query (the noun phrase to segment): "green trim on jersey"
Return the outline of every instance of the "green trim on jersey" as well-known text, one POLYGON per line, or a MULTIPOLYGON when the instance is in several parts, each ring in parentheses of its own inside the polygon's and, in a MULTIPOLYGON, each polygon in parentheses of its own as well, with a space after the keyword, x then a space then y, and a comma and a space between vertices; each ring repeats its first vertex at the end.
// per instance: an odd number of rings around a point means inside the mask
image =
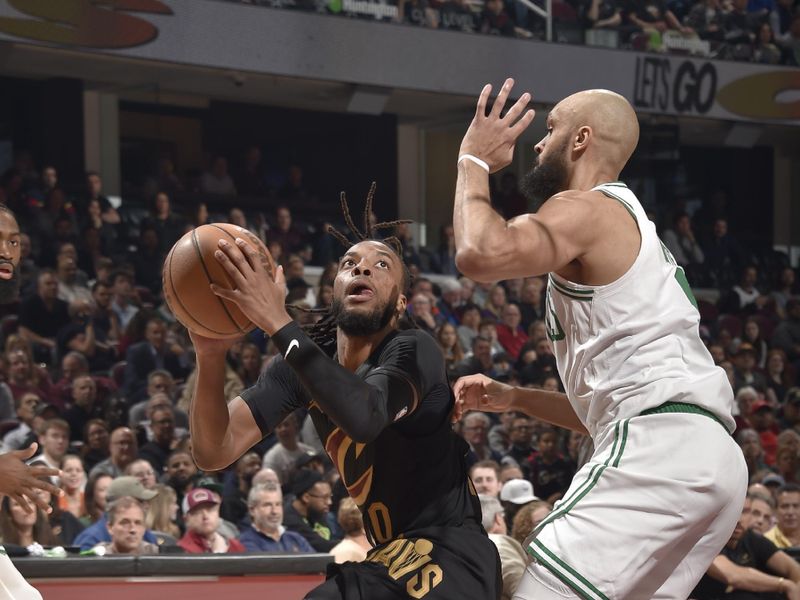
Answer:
POLYGON ((634 208, 625 200, 615 194, 614 193, 604 189, 600 189, 601 192, 608 197, 616 200, 622 204, 626 209, 637 224, 638 228, 638 220, 634 208))
POLYGON ((574 591, 582 598, 586 600, 609 600, 609 598, 576 570, 561 559, 538 540, 533 540, 527 551, 543 566, 553 573, 554 575, 574 591))
POLYGON ((678 266, 674 273, 674 277, 693 306, 698 310, 698 304, 684 271, 682 267, 678 266))
POLYGON ((572 299, 583 301, 591 301, 595 290, 582 290, 570 287, 557 281, 550 274, 549 281, 553 288, 562 294, 572 299))

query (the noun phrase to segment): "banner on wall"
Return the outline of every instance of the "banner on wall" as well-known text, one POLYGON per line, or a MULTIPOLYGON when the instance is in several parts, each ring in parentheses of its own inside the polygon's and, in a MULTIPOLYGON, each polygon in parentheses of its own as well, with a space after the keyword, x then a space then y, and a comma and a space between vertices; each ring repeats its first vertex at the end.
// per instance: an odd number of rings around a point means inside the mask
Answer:
POLYGON ((800 125, 800 69, 579 46, 377 23, 373 19, 392 19, 397 11, 393 2, 366 0, 334 0, 341 15, 358 16, 360 11, 374 18, 345 18, 319 12, 330 9, 332 0, 277 0, 305 10, 280 10, 221 0, 62 0, 55 2, 31 2, 27 0, 0 0, 0 40, 185 64, 289 76, 475 97, 486 82, 498 84, 508 75, 518 80, 516 92, 531 91, 536 101, 550 105, 578 89, 609 88, 626 96, 639 112, 800 125))

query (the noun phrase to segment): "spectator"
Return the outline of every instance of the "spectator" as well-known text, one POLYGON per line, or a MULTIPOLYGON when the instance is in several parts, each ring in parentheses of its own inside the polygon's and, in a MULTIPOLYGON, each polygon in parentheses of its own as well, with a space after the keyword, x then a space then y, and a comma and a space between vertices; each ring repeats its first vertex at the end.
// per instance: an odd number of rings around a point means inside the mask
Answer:
POLYGON ((518 306, 521 313, 521 319, 523 328, 528 332, 533 323, 542 319, 544 314, 542 304, 542 293, 544 285, 540 278, 531 278, 524 281, 521 291, 518 306))
POLYGON ((538 452, 530 461, 531 475, 530 479, 538 494, 551 504, 562 498, 569 487, 576 470, 575 465, 560 453, 558 447, 558 433, 556 429, 550 426, 545 426, 540 429, 537 442, 538 452))
POLYGON ((474 411, 466 414, 462 419, 461 435, 469 445, 470 449, 466 458, 466 466, 469 468, 474 464, 480 461, 489 460, 493 460, 499 463, 501 458, 499 454, 493 451, 488 444, 488 432, 491 425, 491 421, 485 413, 474 411))
POLYGON ((191 220, 186 226, 186 232, 196 228, 210 223, 208 208, 206 202, 199 202, 194 207, 191 214, 191 220))
POLYGON ((181 536, 180 529, 177 524, 177 515, 179 508, 175 491, 172 487, 162 484, 156 484, 152 489, 158 494, 150 501, 150 505, 145 518, 145 522, 148 529, 152 530, 157 538, 162 537, 158 534, 165 534, 174 538, 176 542, 181 536))
POLYGON ((158 553, 158 545, 145 541, 145 510, 137 499, 129 496, 124 496, 117 499, 110 504, 107 511, 108 517, 108 528, 111 540, 101 542, 93 547, 94 553, 100 555, 145 555, 158 553))
MULTIPOLYGON (((297 252, 301 249, 305 242, 302 235, 293 224, 293 218, 290 209, 284 205, 276 208, 275 217, 275 226, 268 231, 267 239, 271 242, 276 242, 280 244, 284 253, 289 254, 297 252)), ((287 280, 290 275, 287 274, 287 280)), ((302 277, 302 273, 298 276, 302 277)))
MULTIPOLYGON (((174 215, 171 209, 170 197, 167 193, 162 191, 157 193, 155 199, 155 209, 152 217, 144 222, 142 227, 153 227, 157 233, 160 244, 161 251, 165 253, 169 251, 178 239, 182 236, 185 229, 185 224, 178 217, 174 215)), ((123 327, 128 322, 124 321, 123 327)))
POLYGON ((538 499, 524 504, 517 512, 513 520, 511 531, 511 536, 522 545, 525 545, 525 540, 538 525, 543 520, 552 512, 553 506, 544 501, 538 499))
POLYGON ((462 349, 466 351, 471 349, 473 339, 479 334, 480 316, 480 309, 475 303, 468 303, 462 306, 461 319, 461 323, 457 328, 457 332, 462 349))
MULTIPOLYGON (((239 194, 245 196, 249 196, 262 197, 266 196, 268 191, 265 182, 262 165, 262 153, 258 146, 253 145, 248 147, 244 154, 242 167, 236 176, 235 184, 239 194)), ((231 218, 231 222, 246 228, 246 226, 236 222, 231 218)))
MULTIPOLYGON (((25 341, 20 339, 21 343, 18 349, 12 350, 6 354, 8 369, 7 389, 4 385, 1 392, 10 391, 12 399, 18 399, 24 394, 30 392, 37 394, 42 400, 48 403, 58 399, 46 369, 34 363, 30 354, 30 348, 25 341)), ((2 395, 2 403, 0 409, 5 418, 11 418, 12 405, 6 393, 2 395)))
POLYGON ((777 439, 775 421, 775 415, 773 407, 762 398, 753 403, 750 409, 750 421, 753 428, 758 432, 764 453, 764 462, 770 466, 775 464, 777 449, 777 439))
POLYGON ((704 0, 695 4, 690 10, 686 20, 687 26, 694 30, 701 39, 716 42, 723 42, 725 33, 724 26, 725 15, 720 0, 704 0))
POLYGON ((509 410, 499 414, 500 422, 492 426, 489 432, 489 443, 491 448, 502 455, 506 454, 510 448, 509 431, 517 412, 509 410))
POLYGON ((767 352, 766 369, 766 376, 768 392, 768 396, 773 404, 778 405, 783 401, 789 389, 794 385, 795 381, 793 370, 787 363, 787 359, 783 350, 775 349, 767 352))
POLYGON ((147 415, 148 410, 152 411, 155 406, 149 403, 156 395, 165 396, 169 404, 172 405, 174 399, 175 387, 175 382, 172 376, 168 371, 162 369, 158 369, 150 372, 147 378, 147 392, 148 400, 144 400, 132 406, 130 410, 129 421, 131 428, 138 427, 145 419, 149 418, 147 415))
POLYGON ((763 592, 777 592, 778 597, 797 598, 800 593, 800 566, 786 554, 780 550, 768 539, 751 529, 752 520, 750 513, 753 498, 748 497, 745 502, 742 514, 728 543, 716 558, 691 595, 698 600, 738 599, 776 597, 772 594, 767 595, 763 592))
POLYGON ((794 291, 795 277, 795 272, 793 268, 787 266, 782 269, 780 274, 780 278, 776 287, 772 292, 770 296, 774 303, 776 313, 780 319, 786 319, 786 304, 792 296, 794 291))
POLYGON ((481 335, 473 337, 472 344, 472 355, 455 366, 455 372, 459 377, 479 373, 492 377, 496 374, 491 352, 492 346, 491 340, 481 335))
POLYGON ((350 561, 360 562, 366 559, 367 553, 373 547, 367 538, 364 527, 362 514, 352 497, 346 497, 340 502, 337 515, 337 520, 345 536, 330 552, 333 556, 336 563, 342 563, 350 561))
POLYGON ((53 533, 46 515, 41 508, 35 507, 32 512, 26 511, 20 503, 8 496, 4 496, 0 505, 0 535, 5 543, 18 545, 26 548, 36 543, 46 547, 58 545, 58 539, 53 533))
POLYGON ((800 360, 800 299, 792 298, 786 302, 786 319, 777 325, 772 335, 771 344, 773 348, 782 349, 786 354, 789 360, 794 362, 800 360))
POLYGON ((162 249, 157 230, 152 224, 141 227, 139 239, 136 250, 130 258, 134 270, 135 280, 139 285, 148 289, 156 297, 161 291, 162 268, 166 252, 162 249))
POLYGON ((56 345, 56 337, 61 326, 69 321, 68 308, 67 303, 57 297, 58 291, 58 281, 52 270, 43 270, 39 272, 37 293, 23 302, 20 309, 19 320, 19 332, 22 337, 30 342, 33 348, 35 358, 42 362, 51 362, 56 345))
POLYGON ((703 248, 706 258, 705 263, 707 267, 716 273, 717 277, 724 281, 726 272, 740 268, 742 261, 742 253, 738 243, 728 232, 728 220, 720 217, 715 219, 711 236, 703 248))
POLYGON ((496 321, 500 321, 502 318, 503 310, 507 303, 507 296, 505 288, 499 284, 495 284, 491 289, 482 311, 482 318, 496 321))
POLYGON ((481 505, 482 525, 497 548, 500 558, 502 577, 502 600, 510 600, 520 582, 523 573, 528 563, 527 556, 520 543, 507 535, 508 531, 504 517, 504 510, 499 500, 495 496, 479 495, 481 505))
POLYGON ((748 12, 747 7, 749 0, 733 0, 732 5, 726 16, 724 27, 726 31, 726 41, 731 44, 740 44, 749 48, 749 47, 755 39, 754 29, 755 24, 760 20, 757 16, 748 12))
POLYGON ((532 421, 528 416, 522 415, 517 415, 512 422, 509 431, 510 449, 503 458, 503 462, 507 462, 512 461, 518 465, 522 471, 524 478, 530 480, 531 478, 531 466, 533 458, 537 451, 533 444, 534 425, 532 421))
POLYGON ((777 0, 769 16, 769 22, 774 33, 776 39, 782 42, 788 40, 790 36, 790 29, 794 12, 795 0, 777 0))
POLYGON ((800 465, 800 457, 797 447, 782 446, 778 445, 774 467, 777 473, 783 481, 783 484, 791 483, 795 484, 798 483, 798 468, 800 465))
POLYGON ((157 484, 156 473, 151 463, 147 460, 140 458, 130 463, 125 469, 124 474, 127 476, 135 477, 142 485, 146 489, 151 490, 155 489, 157 484))
POLYGON ((58 355, 63 357, 70 351, 78 352, 88 360, 88 368, 95 372, 109 369, 114 363, 116 359, 116 351, 109 345, 98 341, 92 315, 93 309, 90 301, 78 299, 71 302, 68 309, 70 320, 64 323, 57 334, 57 343, 58 355))
POLYGON ((494 356, 501 353, 505 353, 505 350, 499 342, 497 335, 497 322, 493 319, 483 319, 479 326, 479 335, 490 340, 491 342, 491 354, 494 356))
MULTIPOLYGON (((153 440, 154 435, 152 426, 153 414, 157 409, 167 409, 172 411, 175 424, 175 437, 180 438, 188 432, 188 416, 183 410, 174 407, 172 401, 167 393, 156 392, 152 394, 148 400, 137 404, 131 409, 129 424, 131 428, 139 430, 140 434, 144 434, 142 439, 144 442, 153 440)), ((162 371, 154 371, 148 379, 151 380, 153 374, 167 373, 162 371)), ((149 384, 147 389, 151 389, 149 384)))
POLYGON ((503 487, 508 481, 515 479, 523 479, 523 474, 521 470, 517 464, 508 464, 502 464, 500 470, 500 483, 503 487))
POLYGON ((110 285, 104 280, 97 280, 92 287, 92 297, 94 304, 94 310, 92 314, 92 319, 98 340, 105 343, 111 343, 119 340, 121 333, 120 321, 117 315, 112 309, 112 295, 110 285))
POLYGON ((773 515, 775 511, 775 506, 774 501, 771 495, 763 496, 757 494, 749 491, 748 496, 750 503, 750 528, 760 535, 765 535, 773 526, 773 515))
POLYGON ((754 349, 756 361, 756 366, 759 370, 763 370, 766 366, 766 362, 768 346, 765 340, 762 338, 758 321, 754 318, 750 317, 745 322, 743 329, 742 341, 750 344, 754 349))
POLYGON ((249 552, 304 553, 312 553, 316 550, 311 546, 304 536, 283 526, 283 499, 280 487, 274 483, 255 485, 248 494, 247 502, 251 524, 244 529, 240 537, 240 541, 249 552))
POLYGON ((261 459, 256 452, 247 452, 235 464, 236 488, 224 496, 221 508, 222 517, 240 527, 245 524, 248 511, 247 498, 253 483, 254 476, 259 472, 261 465, 261 459))
POLYGON ((203 193, 233 196, 237 194, 236 188, 233 180, 228 173, 228 168, 227 159, 221 156, 217 156, 212 159, 211 169, 203 174, 200 180, 200 189, 203 193))
MULTIPOLYGON (((236 372, 243 386, 243 390, 255 385, 262 370, 262 358, 261 353, 257 345, 249 342, 243 344, 240 355, 236 372)), ((227 393, 225 397, 229 397, 227 393)))
MULTIPOLYGON (((331 530, 325 523, 332 501, 331 486, 317 472, 304 469, 296 473, 291 484, 291 488, 295 497, 285 506, 284 523, 287 529, 299 534, 318 552, 330 552, 339 540, 333 538, 331 530)), ((251 510, 251 517, 255 520, 251 510)))
POLYGON ((148 461, 159 475, 164 472, 167 459, 174 446, 175 441, 175 418, 173 409, 169 406, 164 406, 153 411, 150 420, 150 425, 154 439, 141 447, 138 453, 139 458, 148 461))
MULTIPOLYGON (((70 429, 68 423, 62 419, 58 418, 53 418, 44 422, 39 432, 39 437, 38 441, 41 449, 41 454, 36 456, 34 460, 42 460, 49 468, 60 469, 62 461, 67 451, 70 437, 70 429)), ((54 485, 58 485, 58 481, 53 481, 54 485)))
POLYGON ((110 436, 108 423, 101 419, 92 419, 85 426, 83 439, 85 443, 81 450, 81 453, 86 469, 91 470, 94 466, 108 458, 110 454, 110 436))
POLYGON ((764 461, 764 452, 758 432, 752 429, 741 429, 736 432, 735 439, 741 448, 748 468, 749 480, 754 481, 760 480, 764 474, 771 471, 764 461))
POLYGON ((171 453, 167 460, 166 473, 166 481, 176 492, 178 499, 182 500, 183 496, 187 493, 192 486, 194 479, 198 472, 198 470, 190 451, 178 448, 171 453))
POLYGON ((616 0, 589 0, 588 5, 588 9, 586 12, 585 27, 595 29, 606 29, 619 28, 622 24, 622 16, 620 6, 616 0))
POLYGON ((104 406, 97 401, 96 384, 90 375, 81 375, 74 379, 72 385, 72 402, 70 408, 64 412, 64 419, 69 425, 71 434, 70 441, 77 441, 82 439, 81 435, 89 421, 93 419, 102 418, 104 411, 104 406))
POLYGON ((111 476, 104 473, 98 473, 93 476, 90 476, 84 489, 84 500, 86 508, 86 514, 82 520, 83 524, 88 526, 100 520, 104 515, 107 502, 107 492, 113 480, 111 476))
POLYGON ((782 58, 781 51, 775 43, 774 34, 771 25, 767 22, 761 22, 756 29, 756 36, 753 48, 753 56, 752 61, 758 63, 775 65, 780 63, 782 58))
MULTIPOLYGON (((72 513, 62 507, 61 500, 63 496, 54 497, 48 490, 39 490, 37 494, 39 500, 48 503, 50 510, 47 516, 50 527, 53 534, 56 538, 56 544, 64 546, 71 545, 73 541, 85 527, 83 523, 72 513)), ((43 462, 33 463, 39 465, 45 466, 43 462)), ((43 479, 47 482, 47 477, 43 479)), ((78 456, 74 458, 79 460, 78 456)))
POLYGON ((235 538, 227 539, 217 532, 220 523, 220 517, 219 512, 221 501, 218 495, 210 490, 202 488, 194 488, 183 498, 183 513, 187 531, 177 544, 189 553, 240 553, 245 551, 245 547, 235 538))
POLYGON ((103 195, 102 182, 101 176, 96 172, 88 172, 86 176, 87 192, 86 206, 96 201, 99 206, 103 222, 110 225, 117 225, 121 223, 121 219, 119 214, 107 197, 103 195))
POLYGON ((90 476, 99 473, 107 473, 113 477, 117 478, 123 474, 126 467, 136 458, 138 450, 137 440, 132 430, 127 427, 118 427, 111 433, 110 440, 110 454, 109 458, 96 464, 90 472, 90 476))
POLYGON ((299 441, 299 425, 296 413, 290 413, 281 423, 276 426, 274 432, 277 438, 277 443, 264 454, 262 468, 272 468, 280 477, 282 484, 286 484, 290 481, 291 470, 298 458, 308 453, 314 453, 314 448, 299 441))
POLYGON ((678 213, 674 219, 674 228, 663 233, 663 243, 672 254, 678 264, 682 266, 686 266, 703 263, 705 258, 702 250, 695 237, 689 215, 685 213, 678 213))
POLYGON ((757 357, 755 348, 749 342, 742 342, 739 346, 734 360, 735 366, 735 384, 734 389, 738 391, 741 387, 748 386, 755 388, 760 393, 765 393, 767 388, 766 379, 762 373, 757 370, 757 357))
POLYGON ((780 548, 786 548, 800 546, 800 486, 793 483, 788 483, 777 490, 776 496, 777 504, 776 516, 778 521, 764 536, 780 548))
MULTIPOLYGON (((507 526, 509 523, 513 524, 516 514, 526 505, 532 502, 539 500, 534 494, 533 487, 529 480, 523 479, 511 479, 504 484, 500 493, 500 499, 504 508, 507 526)), ((532 532, 529 529, 528 533, 532 532)))
POLYGON ((762 295, 755 286, 758 279, 758 272, 755 266, 750 265, 744 268, 742 272, 739 284, 733 286, 732 291, 732 298, 733 302, 731 306, 734 312, 742 311, 749 312, 754 312, 761 309, 767 304, 768 297, 762 295))
POLYGON ((528 341, 528 337, 521 325, 521 312, 517 304, 509 303, 502 308, 502 321, 496 325, 498 340, 510 357, 515 361, 519 358, 520 351, 523 345, 528 341))
POLYGON ((669 30, 673 30, 690 33, 689 28, 684 28, 663 0, 645 0, 644 2, 632 4, 627 16, 629 22, 638 27, 646 33, 652 33, 662 34, 669 30))
POLYGON ((80 281, 77 276, 78 270, 76 262, 71 256, 61 254, 57 258, 56 275, 58 282, 58 288, 57 297, 65 302, 70 303, 76 300, 82 300, 88 303, 91 299, 91 293, 84 281, 80 281))
MULTIPOLYGON (((114 502, 126 497, 131 497, 137 501, 137 505, 146 513, 148 507, 147 503, 157 495, 156 491, 145 489, 134 477, 123 476, 113 479, 107 488, 105 498, 106 511, 100 515, 94 523, 88 527, 74 540, 73 544, 84 550, 90 549, 100 543, 113 541, 109 526, 111 519, 111 514, 114 502)), ((144 534, 144 541, 154 544, 158 541, 150 531, 143 528, 144 534)), ((87 498, 87 505, 91 516, 97 509, 96 505, 90 506, 87 498)), ((102 480, 94 479, 95 487, 102 480)), ((96 488, 93 496, 98 497, 96 488)), ((90 483, 94 480, 90 474, 90 483)), ((87 484, 87 495, 90 487, 87 484)), ((145 515, 141 516, 143 523, 145 515)))
POLYGON ((440 318, 443 322, 447 322, 456 327, 459 323, 458 315, 461 307, 461 286, 456 279, 448 278, 440 282, 441 293, 441 297, 436 303, 436 308, 440 318))
POLYGON ((444 355, 446 367, 449 373, 463 360, 464 354, 459 343, 457 333, 455 327, 451 324, 446 322, 441 325, 436 333, 436 340, 444 355))
POLYGON ((127 271, 118 270, 111 273, 110 278, 113 294, 113 300, 110 307, 116 316, 120 330, 128 329, 128 325, 140 309, 134 302, 134 284, 133 279, 127 271))
POLYGON ((181 348, 179 353, 175 345, 168 345, 166 338, 166 326, 163 320, 157 317, 151 317, 147 322, 145 330, 145 340, 129 347, 126 356, 123 390, 129 402, 141 401, 146 393, 148 373, 157 369, 164 369, 168 371, 176 378, 183 378, 187 372, 183 364, 185 357, 181 348))
POLYGON ((502 486, 499 480, 500 466, 497 462, 490 460, 478 461, 470 468, 469 475, 478 494, 498 498, 502 486))
POLYGON ((505 9, 502 0, 486 0, 485 7, 480 16, 479 30, 481 33, 514 37, 516 33, 515 28, 516 25, 513 19, 505 9))
MULTIPOLYGON (((431 270, 445 275, 458 276, 458 270, 455 264, 455 251, 454 230, 452 224, 442 225, 440 231, 439 244, 431 255, 431 270)), ((460 5, 463 0, 451 0, 451 5, 460 5)), ((474 17, 470 14, 470 21, 472 21, 474 26, 474 17)), ((456 13, 460 12, 457 9, 456 13)))
POLYGON ((27 448, 32 443, 38 440, 33 428, 33 426, 36 415, 36 411, 41 401, 40 397, 36 394, 32 392, 27 392, 19 396, 19 398, 14 400, 16 412, 16 417, 19 422, 18 426, 4 435, 2 443, 2 452, 8 452, 27 448))

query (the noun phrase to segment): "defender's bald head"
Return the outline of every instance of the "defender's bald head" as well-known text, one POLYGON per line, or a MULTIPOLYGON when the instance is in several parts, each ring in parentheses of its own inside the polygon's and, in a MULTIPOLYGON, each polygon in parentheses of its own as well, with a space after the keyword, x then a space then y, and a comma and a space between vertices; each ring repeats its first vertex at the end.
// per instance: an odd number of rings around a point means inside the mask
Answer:
POLYGON ((622 96, 609 90, 595 89, 579 92, 567 97, 556 105, 551 113, 553 117, 575 129, 585 126, 591 127, 596 148, 599 152, 594 156, 603 158, 618 171, 622 170, 635 149, 639 139, 639 126, 636 114, 629 102, 622 96))

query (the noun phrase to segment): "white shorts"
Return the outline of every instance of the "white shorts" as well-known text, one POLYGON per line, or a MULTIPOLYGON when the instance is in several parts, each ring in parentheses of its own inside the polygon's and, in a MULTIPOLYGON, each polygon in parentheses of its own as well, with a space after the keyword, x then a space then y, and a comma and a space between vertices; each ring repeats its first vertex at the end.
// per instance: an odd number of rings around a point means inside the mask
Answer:
MULTIPOLYGON (((516 598, 535 600, 525 589, 534 589, 528 578, 535 578, 538 567, 543 567, 574 592, 572 597, 591 599, 656 599, 685 600, 730 537, 740 516, 747 488, 747 469, 740 449, 722 425, 707 415, 683 413, 662 413, 625 419, 612 424, 595 438, 596 450, 590 461, 579 470, 563 499, 556 503, 553 513, 539 524, 527 548, 536 565, 525 573, 516 598)), ((537 587, 536 600, 566 597, 559 593, 547 594, 537 587)), ((555 589, 552 579, 544 589, 555 589)))

